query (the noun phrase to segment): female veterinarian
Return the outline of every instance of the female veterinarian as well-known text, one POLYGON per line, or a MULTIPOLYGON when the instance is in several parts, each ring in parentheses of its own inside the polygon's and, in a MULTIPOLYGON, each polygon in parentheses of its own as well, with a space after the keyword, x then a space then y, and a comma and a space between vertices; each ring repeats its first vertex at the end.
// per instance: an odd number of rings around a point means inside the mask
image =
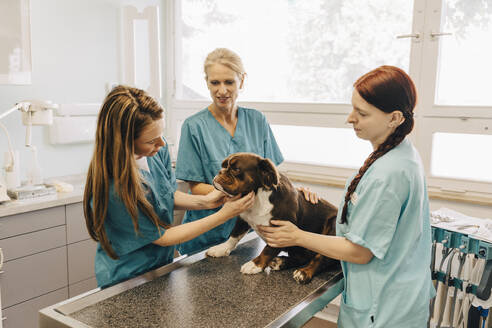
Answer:
MULTIPOLYGON (((208 55, 204 63, 205 79, 213 102, 206 108, 186 119, 182 127, 176 167, 176 177, 189 182, 192 195, 204 195, 213 190, 212 182, 214 177, 220 171, 222 161, 229 155, 236 152, 251 152, 270 159, 277 165, 283 161, 283 157, 268 123, 264 115, 257 110, 240 107, 236 104, 238 93, 243 87, 246 74, 240 57, 232 51, 224 48, 217 48, 208 55)), ((236 221, 230 220, 225 223, 194 239, 178 246, 178 250, 182 254, 193 253, 225 241, 228 237, 236 221)), ((212 214, 218 210, 188 210, 182 222, 192 222, 212 214)))
POLYGON ((431 235, 430 230, 428 198, 423 167, 419 155, 406 136, 411 132, 414 124, 413 112, 416 102, 416 89, 410 77, 400 69, 392 66, 382 66, 360 77, 355 83, 352 98, 353 109, 347 118, 358 137, 370 141, 374 150, 348 185, 337 218, 337 236, 326 236, 302 231, 287 221, 271 221, 276 227, 262 227, 261 232, 269 245, 275 247, 302 246, 327 256, 341 260, 345 283, 337 327, 392 327, 421 328, 427 325, 429 301, 435 294, 431 281, 430 264, 431 235))
POLYGON ((214 208, 224 203, 223 193, 215 191, 203 196, 195 196, 176 191, 176 180, 172 170, 168 149, 162 137, 163 124, 162 117, 163 110, 154 99, 141 90, 124 86, 118 86, 111 91, 106 98, 99 114, 96 133, 95 150, 89 167, 83 202, 87 227, 91 236, 98 244, 95 260, 96 279, 99 287, 107 287, 171 262, 174 255, 174 245, 193 238, 225 222, 251 206, 254 198, 252 194, 226 202, 221 210, 200 220, 179 226, 171 227, 174 208, 195 209, 214 208))

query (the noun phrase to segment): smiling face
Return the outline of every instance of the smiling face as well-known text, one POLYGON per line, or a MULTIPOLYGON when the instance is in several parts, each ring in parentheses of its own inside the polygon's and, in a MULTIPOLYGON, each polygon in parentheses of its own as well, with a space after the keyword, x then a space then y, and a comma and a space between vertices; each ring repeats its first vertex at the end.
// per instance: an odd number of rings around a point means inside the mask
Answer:
POLYGON ((354 131, 359 138, 370 141, 375 149, 386 140, 389 135, 393 133, 397 126, 401 124, 401 112, 397 113, 395 111, 391 113, 387 113, 370 104, 362 98, 355 88, 352 95, 352 104, 353 108, 347 119, 347 122, 353 125, 354 131), (400 120, 399 121, 397 116, 400 116, 400 120))
POLYGON ((210 91, 210 94, 213 101, 213 106, 217 109, 223 111, 232 111, 236 106, 236 102, 239 91, 242 87, 243 82, 243 78, 240 78, 236 72, 224 65, 217 63, 208 67, 206 76, 207 86, 210 91))
POLYGON ((261 187, 266 189, 270 189, 277 186, 279 182, 279 174, 273 163, 268 159, 263 158, 255 154, 249 153, 235 153, 226 158, 222 163, 222 168, 214 179, 213 184, 216 189, 226 193, 230 196, 240 195, 245 195, 252 191, 256 192, 261 187))
POLYGON ((165 143, 162 138, 163 130, 163 119, 153 121, 145 127, 143 128, 142 132, 138 138, 134 142, 134 154, 136 159, 139 159, 144 156, 149 157, 154 156, 165 143))

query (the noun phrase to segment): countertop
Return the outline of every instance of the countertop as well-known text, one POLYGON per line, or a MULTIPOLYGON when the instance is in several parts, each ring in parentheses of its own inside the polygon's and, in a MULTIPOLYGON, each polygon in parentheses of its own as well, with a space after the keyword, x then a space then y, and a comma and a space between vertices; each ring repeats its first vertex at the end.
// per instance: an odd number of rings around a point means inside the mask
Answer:
POLYGON ((86 176, 84 173, 79 175, 75 175, 60 177, 46 179, 46 183, 56 180, 70 184, 73 186, 73 191, 69 192, 59 192, 54 195, 39 197, 27 200, 15 200, 4 202, 0 204, 0 218, 12 215, 58 206, 74 203, 82 201, 86 176))
MULTIPOLYGON (((39 197, 27 200, 14 200, 0 203, 0 218, 12 215, 58 206, 81 202, 83 201, 84 188, 86 180, 86 174, 81 174, 79 175, 75 175, 51 178, 47 178, 45 182, 49 183, 55 180, 67 183, 73 186, 73 191, 69 192, 59 192, 54 195, 39 197)), ((188 185, 182 180, 177 180, 179 190, 187 192, 188 185)))
POLYGON ((240 274, 241 265, 258 255, 265 244, 254 232, 244 237, 249 240, 241 244, 228 257, 218 258, 205 257, 204 252, 185 258, 144 275, 103 290, 96 290, 73 300, 69 300, 40 311, 40 327, 143 327, 204 327, 280 327, 287 323, 291 328, 293 318, 298 318, 302 310, 307 320, 340 293, 340 269, 336 267, 315 277, 309 284, 303 285, 297 283, 292 277, 293 269, 253 275, 240 274), (329 286, 337 286, 337 291, 330 291, 329 286), (314 301, 319 303, 313 308, 314 301))

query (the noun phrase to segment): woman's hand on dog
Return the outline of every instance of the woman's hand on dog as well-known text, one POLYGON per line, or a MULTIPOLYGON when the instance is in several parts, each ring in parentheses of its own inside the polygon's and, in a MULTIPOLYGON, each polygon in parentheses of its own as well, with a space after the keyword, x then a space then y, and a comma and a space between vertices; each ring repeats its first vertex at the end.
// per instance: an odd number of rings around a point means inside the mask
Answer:
POLYGON ((313 204, 317 204, 319 200, 319 196, 315 193, 311 191, 308 187, 298 187, 297 189, 298 191, 303 193, 304 196, 307 201, 313 204))
POLYGON ((211 209, 216 208, 222 205, 226 202, 227 198, 227 196, 223 193, 222 192, 215 189, 203 197, 205 198, 205 202, 204 200, 205 206, 203 206, 207 209, 211 209))
POLYGON ((297 245, 300 235, 302 231, 295 225, 292 222, 283 220, 271 220, 270 223, 274 226, 258 226, 258 230, 265 241, 269 246, 276 248, 281 248, 293 246, 297 245))
POLYGON ((254 204, 255 196, 254 192, 250 192, 250 193, 243 197, 239 195, 232 198, 227 198, 223 206, 219 212, 223 213, 226 217, 231 218, 236 216, 250 208, 254 204))

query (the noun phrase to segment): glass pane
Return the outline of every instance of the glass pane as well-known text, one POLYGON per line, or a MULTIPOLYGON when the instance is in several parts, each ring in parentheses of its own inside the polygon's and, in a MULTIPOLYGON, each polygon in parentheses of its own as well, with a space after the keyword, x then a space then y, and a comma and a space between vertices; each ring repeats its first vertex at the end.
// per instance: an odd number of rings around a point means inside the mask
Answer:
POLYGON ((178 74, 177 99, 209 99, 209 94, 204 81, 203 62, 208 53, 218 47, 225 47, 235 51, 242 57, 247 74, 246 86, 239 100, 261 101, 349 103, 353 84, 356 78, 367 71, 383 64, 395 65, 407 70, 409 65, 410 39, 395 39, 396 35, 410 33, 412 29, 412 19, 413 1, 403 0, 378 0, 370 1, 348 0, 342 1, 304 0, 181 0, 181 17, 177 18, 178 25, 176 67, 178 74))
POLYGON ((314 127, 306 126, 276 125, 270 125, 286 162, 292 162, 321 165, 340 167, 359 168, 372 151, 371 144, 357 137, 352 129, 314 127))
POLYGON ((442 105, 492 105, 492 97, 490 97, 490 77, 492 73, 492 66, 490 62, 492 54, 492 0, 444 0, 443 23, 440 32, 451 32, 452 36, 440 36, 440 49, 436 103, 442 105))
POLYGON ((433 138, 432 150, 431 171, 432 175, 443 177, 475 180, 480 181, 488 181, 492 182, 492 150, 492 135, 467 134, 449 133, 434 133, 433 138))

